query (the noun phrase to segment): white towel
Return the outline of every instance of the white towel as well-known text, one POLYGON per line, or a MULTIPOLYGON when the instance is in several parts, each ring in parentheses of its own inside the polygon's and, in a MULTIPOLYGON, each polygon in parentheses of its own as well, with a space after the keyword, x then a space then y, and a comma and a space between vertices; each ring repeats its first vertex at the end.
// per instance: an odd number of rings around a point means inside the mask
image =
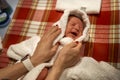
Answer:
POLYGON ((101 61, 100 63, 98 62, 94 59, 90 57, 83 57, 79 63, 73 67, 71 68, 66 69, 63 73, 60 78, 60 80, 120 80, 120 71, 116 69, 112 66, 105 62, 101 61))
MULTIPOLYGON (((120 71, 119 71, 110 65, 105 62, 101 62, 99 63, 95 60, 93 58, 87 57, 85 57, 81 59, 78 64, 71 68, 66 69, 62 74, 59 80, 74 80, 72 79, 77 80, 119 80, 120 78, 120 71)), ((38 43, 40 39, 38 36, 34 36, 36 37, 33 37, 20 43, 14 45, 14 46, 12 45, 9 50, 10 51, 12 51, 15 53, 12 53, 12 54, 8 52, 8 54, 14 55, 14 54, 19 56, 19 55, 20 53, 18 52, 22 49, 23 51, 22 52, 25 56, 27 50, 29 50, 27 51, 31 51, 31 53, 34 52, 34 48, 35 48, 37 43, 38 43), (12 50, 18 50, 16 51, 14 52, 14 51, 12 50), (33 43, 33 44, 31 43, 32 41, 33 43), (28 49, 26 50, 26 47, 28 49), (31 49, 32 47, 33 49, 33 50, 31 49), (18 53, 19 53, 18 55, 17 53, 18 53), (12 46, 12 49, 11 48, 12 46), (16 48, 17 46, 17 49, 16 48), (26 52, 23 52, 24 51, 26 52)), ((52 66, 53 64, 53 62, 48 62, 50 63, 44 63, 39 65, 34 68, 24 76, 23 80, 36 80, 36 79, 41 71, 42 71, 43 68, 47 66, 48 67, 52 66)), ((63 47, 61 45, 58 50, 63 47)), ((16 59, 13 55, 12 58, 14 57, 14 59, 16 59)), ((64 38, 63 42, 65 40, 64 38)), ((23 57, 21 56, 20 56, 21 58, 23 57)), ((54 60, 54 59, 55 58, 51 59, 54 60)))
MULTIPOLYGON (((77 15, 75 14, 82 16, 83 21, 85 25, 84 27, 85 27, 83 31, 83 32, 82 36, 81 36, 74 41, 81 41, 79 42, 84 41, 88 41, 89 37, 89 33, 88 32, 90 27, 90 23, 89 19, 87 15, 84 11, 77 9, 73 9, 69 10, 65 10, 64 13, 60 19, 61 20, 59 20, 53 24, 53 26, 57 25, 62 29, 61 33, 54 42, 54 44, 59 41, 61 41, 61 45, 62 43, 64 44, 68 42, 69 39, 69 43, 73 41, 73 40, 69 38, 65 38, 63 41, 62 37, 63 38, 65 33, 66 27, 68 21, 68 17, 70 14, 74 15, 72 14, 77 15)), ((24 41, 18 44, 12 45, 10 46, 7 53, 9 57, 13 58, 14 59, 19 60, 23 58, 26 54, 30 54, 31 55, 33 54, 38 42, 39 42, 40 38, 41 37, 35 36, 30 39, 24 41)))
MULTIPOLYGON (((58 48, 58 52, 62 47, 62 46, 69 43, 73 41, 73 39, 67 37, 63 38, 65 31, 67 23, 68 17, 71 14, 76 14, 81 15, 84 23, 85 24, 82 36, 81 36, 77 39, 74 41, 83 41, 81 40, 87 41, 89 36, 88 32, 90 25, 90 23, 87 15, 84 11, 77 9, 73 9, 75 10, 65 10, 64 13, 60 19, 61 20, 58 20, 55 24, 54 22, 53 27, 54 25, 58 25, 62 30, 61 34, 58 37, 54 42, 55 43, 59 41, 60 41, 62 45, 58 48)), ((34 37, 33 37, 30 39, 24 41, 20 43, 13 45, 10 46, 7 53, 9 57, 13 58, 14 59, 19 60, 23 58, 26 54, 30 54, 32 56, 36 47, 38 42, 39 42, 40 38, 41 37, 36 36, 34 37)), ((39 65, 31 71, 25 76, 23 80, 34 80, 38 77, 37 76, 41 71, 45 66, 52 66, 57 55, 58 54, 56 54, 49 63, 45 64, 44 63, 40 65, 39 65), (35 74, 33 75, 37 75, 36 76, 32 76, 33 72, 35 74), (31 77, 28 76, 31 75, 31 77)))
MULTIPOLYGON (((62 32, 55 41, 54 43, 60 40, 60 41, 62 45, 58 48, 58 52, 66 43, 67 42, 68 42, 67 44, 73 41, 73 39, 66 37, 62 39, 61 39, 64 35, 64 33, 65 31, 68 18, 68 15, 72 13, 72 14, 75 13, 73 14, 78 14, 82 15, 83 20, 86 25, 84 30, 83 33, 82 37, 80 37, 74 41, 80 41, 85 40, 88 35, 89 35, 88 33, 89 27, 90 25, 89 20, 85 12, 84 12, 80 10, 65 10, 63 15, 62 16, 59 21, 57 21, 54 25, 58 24, 61 27, 62 31, 62 32)), ((40 40, 40 37, 36 36, 33 37, 20 43, 16 44, 10 46, 7 53, 9 57, 13 58, 14 59, 19 60, 23 58, 26 54, 30 54, 32 56, 37 45, 40 40)), ((89 60, 89 58, 84 58, 86 59, 82 59, 77 65, 70 69, 66 69, 65 72, 62 73, 66 75, 61 76, 60 80, 71 80, 72 78, 76 80, 79 80, 80 77, 77 75, 84 75, 84 74, 88 76, 89 78, 89 76, 91 73, 92 72, 88 72, 86 73, 87 68, 89 71, 89 68, 87 64, 89 63, 90 66, 93 66, 97 68, 94 70, 93 69, 93 73, 95 73, 95 70, 99 69, 100 66, 98 62, 90 58, 90 60, 90 62, 89 60), (87 66, 86 68, 84 65, 85 63, 87 66), (78 67, 83 66, 83 68, 81 68, 78 67), (80 71, 82 70, 83 72, 81 73, 80 71), (73 77, 76 76, 76 78, 73 77), (91 65, 90 63, 91 60, 91 65), (87 61, 88 61, 89 61, 88 63, 87 61), (67 71, 67 75, 66 73, 67 71)), ((23 79, 24 80, 36 80, 36 79, 41 71, 42 71, 43 68, 47 66, 48 67, 52 66, 54 62, 55 57, 56 59, 57 53, 52 59, 50 62, 41 64, 32 69, 31 71, 27 73, 23 79)), ((88 79, 90 78, 86 79, 86 80, 90 80, 88 79)), ((101 67, 100 69, 101 72, 101 67)), ((95 80, 97 80, 96 78, 95 80)), ((99 77, 99 74, 98 75, 99 77)))
POLYGON ((100 13, 101 5, 101 0, 57 0, 56 6, 56 10, 62 10, 63 11, 67 9, 80 9, 84 10, 89 14, 96 14, 100 13))
MULTIPOLYGON (((67 44, 73 41, 73 39, 67 37, 63 38, 65 33, 66 27, 68 20, 69 15, 71 14, 74 15, 72 14, 77 15, 75 14, 82 16, 83 21, 85 25, 84 27, 85 27, 83 31, 83 32, 82 36, 81 36, 74 41, 81 41, 79 42, 84 41, 88 41, 89 36, 88 31, 90 26, 90 22, 86 13, 83 11, 79 9, 70 9, 72 10, 68 9, 70 10, 65 10, 64 13, 60 19, 61 20, 58 20, 55 24, 54 22, 53 26, 58 25, 62 30, 61 34, 60 34, 56 40, 53 42, 55 43, 59 41, 60 41, 62 45, 58 48, 58 52, 65 44, 67 44)), ((32 76, 33 72, 34 74, 35 75, 40 75, 37 73, 40 73, 44 67, 52 66, 57 55, 58 54, 56 54, 49 63, 42 65, 44 64, 39 65, 39 68, 37 65, 37 69, 35 68, 26 75, 23 80, 34 80, 38 77, 37 76, 32 76), (28 76, 32 75, 31 76, 31 77, 28 76)))
POLYGON ((28 54, 32 56, 35 50, 37 45, 40 40, 40 37, 38 36, 33 36, 32 38, 28 39, 17 44, 15 44, 11 45, 8 49, 7 54, 10 58, 12 58, 16 60, 20 60, 28 54))

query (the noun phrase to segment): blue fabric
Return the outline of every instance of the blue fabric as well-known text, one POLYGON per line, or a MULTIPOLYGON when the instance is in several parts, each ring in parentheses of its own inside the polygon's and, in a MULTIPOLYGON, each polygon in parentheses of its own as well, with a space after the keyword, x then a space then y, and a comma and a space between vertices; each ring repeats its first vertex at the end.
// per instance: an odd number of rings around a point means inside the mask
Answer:
POLYGON ((0 12, 0 15, 5 14, 6 14, 5 19, 2 21, 0 21, 0 28, 4 28, 5 27, 10 23, 10 19, 9 15, 5 12, 0 12))

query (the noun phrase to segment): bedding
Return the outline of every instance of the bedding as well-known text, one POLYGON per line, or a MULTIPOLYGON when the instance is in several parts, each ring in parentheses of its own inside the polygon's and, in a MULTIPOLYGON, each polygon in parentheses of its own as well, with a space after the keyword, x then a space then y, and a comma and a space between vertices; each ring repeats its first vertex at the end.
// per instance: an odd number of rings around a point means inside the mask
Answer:
MULTIPOLYGON (((88 42, 83 46, 81 53, 82 56, 86 56, 93 57, 95 60, 100 61, 105 61, 109 63, 113 66, 119 69, 120 69, 120 0, 102 0, 102 2, 101 9, 99 14, 89 14, 90 23, 91 23, 89 34, 90 34, 90 38, 88 42)), ((61 16, 64 13, 60 11, 57 11, 55 8, 56 4, 56 0, 19 0, 17 7, 11 22, 8 28, 7 32, 3 41, 3 45, 4 49, 8 49, 8 47, 12 44, 14 44, 22 41, 32 36, 38 35, 41 36, 47 31, 49 30, 53 23, 57 21, 61 16)), ((2 65, 1 62, 0 64, 2 65)))
POLYGON ((66 9, 81 9, 85 11, 87 12, 85 13, 92 14, 99 14, 101 6, 101 1, 103 0, 89 0, 91 1, 87 0, 57 0, 56 7, 54 7, 58 10, 62 11, 66 9), (74 4, 76 5, 73 5, 74 4), (93 4, 94 4, 94 5, 93 6, 93 4))

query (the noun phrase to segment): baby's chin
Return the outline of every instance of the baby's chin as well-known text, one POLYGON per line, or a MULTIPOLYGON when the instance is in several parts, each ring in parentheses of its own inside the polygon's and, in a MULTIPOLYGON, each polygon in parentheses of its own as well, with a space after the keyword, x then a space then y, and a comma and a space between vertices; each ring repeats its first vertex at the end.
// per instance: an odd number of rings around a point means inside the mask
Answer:
POLYGON ((78 37, 71 34, 67 35, 64 37, 69 37, 73 39, 74 40, 78 38, 78 37))
POLYGON ((74 40, 75 40, 80 37, 83 35, 80 35, 76 36, 72 34, 68 34, 64 37, 69 37, 73 39, 74 40))

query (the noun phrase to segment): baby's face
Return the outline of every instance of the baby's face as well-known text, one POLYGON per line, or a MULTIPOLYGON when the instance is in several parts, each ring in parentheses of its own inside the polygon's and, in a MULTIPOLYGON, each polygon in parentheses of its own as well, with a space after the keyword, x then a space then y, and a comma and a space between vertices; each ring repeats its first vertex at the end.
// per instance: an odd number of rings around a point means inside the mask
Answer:
POLYGON ((83 23, 79 18, 72 16, 68 18, 70 19, 69 20, 66 28, 65 35, 67 37, 69 37, 73 39, 76 39, 82 35, 83 29, 83 23))

